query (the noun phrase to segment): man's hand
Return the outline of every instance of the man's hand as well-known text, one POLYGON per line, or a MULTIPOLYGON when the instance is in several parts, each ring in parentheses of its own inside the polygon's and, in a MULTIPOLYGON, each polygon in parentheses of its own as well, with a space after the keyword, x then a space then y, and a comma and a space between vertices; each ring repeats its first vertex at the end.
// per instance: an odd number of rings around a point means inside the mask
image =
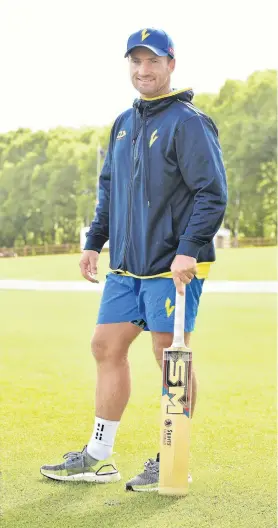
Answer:
POLYGON ((195 258, 188 256, 181 255, 177 255, 171 265, 171 270, 176 288, 179 294, 183 295, 183 284, 189 284, 194 277, 194 276, 197 271, 197 262, 195 258))
POLYGON ((95 283, 96 283, 100 282, 96 279, 94 277, 97 273, 97 264, 99 256, 99 253, 93 250, 84 250, 79 264, 83 277, 89 281, 95 283))

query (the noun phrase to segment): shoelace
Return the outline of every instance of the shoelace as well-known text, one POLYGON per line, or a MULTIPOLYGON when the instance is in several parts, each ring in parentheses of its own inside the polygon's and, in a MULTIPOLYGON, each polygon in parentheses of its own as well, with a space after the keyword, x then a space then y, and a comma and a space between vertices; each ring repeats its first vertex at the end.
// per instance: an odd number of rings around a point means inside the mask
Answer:
POLYGON ((83 450, 81 452, 75 451, 69 452, 63 455, 64 460, 65 459, 69 459, 73 460, 77 459, 82 458, 82 465, 84 465, 84 459, 83 455, 84 451, 85 450, 87 446, 84 446, 83 450))
POLYGON ((159 463, 155 460, 151 458, 146 462, 144 464, 145 470, 144 470, 145 472, 154 473, 158 473, 159 471, 159 463))

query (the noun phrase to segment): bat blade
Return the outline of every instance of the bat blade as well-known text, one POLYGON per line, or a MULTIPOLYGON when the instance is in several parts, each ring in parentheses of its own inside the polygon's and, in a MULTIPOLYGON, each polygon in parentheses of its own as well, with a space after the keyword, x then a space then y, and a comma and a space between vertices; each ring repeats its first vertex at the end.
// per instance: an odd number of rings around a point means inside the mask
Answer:
POLYGON ((170 349, 164 351, 163 370, 163 384, 161 408, 161 427, 160 450, 159 493, 173 495, 186 495, 188 491, 189 453, 190 428, 191 414, 192 358, 192 353, 190 349, 170 349))
MULTIPOLYGON (((182 301, 177 294, 176 301, 176 307, 174 337, 173 345, 169 349, 165 349, 163 355, 163 381, 161 405, 160 454, 159 477, 159 493, 166 495, 186 495, 188 491, 189 449, 191 413, 192 385, 192 353, 191 349, 185 346, 183 333, 184 323, 184 307, 180 307, 182 301)), ((184 304, 186 299, 182 298, 184 304)))

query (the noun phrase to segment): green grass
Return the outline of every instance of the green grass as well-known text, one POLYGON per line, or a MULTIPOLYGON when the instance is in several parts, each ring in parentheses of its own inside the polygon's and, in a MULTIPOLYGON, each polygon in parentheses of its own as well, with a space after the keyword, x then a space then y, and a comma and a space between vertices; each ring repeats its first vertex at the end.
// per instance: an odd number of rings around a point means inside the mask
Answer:
MULTIPOLYGON (((277 252, 275 247, 267 247, 263 248, 249 248, 217 250, 217 260, 211 268, 210 280, 275 280, 277 277, 277 252)), ((55 280, 82 280, 79 268, 79 264, 80 254, 72 255, 54 255, 31 257, 21 257, 13 259, 0 259, 0 278, 7 279, 15 278, 20 279, 55 280)), ((109 256, 107 252, 100 255, 99 276, 99 280, 104 280, 106 274, 109 268, 109 256)))
MULTIPOLYGON (((42 478, 39 472, 40 464, 60 462, 62 453, 84 447, 90 436, 92 427, 95 377, 95 369, 89 348, 90 335, 95 323, 100 298, 98 294, 81 293, 23 292, 1 292, 1 375, 3 402, 2 407, 2 462, 4 499, 2 507, 4 511, 3 528, 113 528, 275 528, 275 300, 275 295, 205 294, 202 300, 197 329, 192 341, 195 365, 199 381, 199 396, 192 429, 191 470, 194 480, 187 498, 174 498, 148 494, 125 493, 124 482, 142 468, 143 461, 157 452, 159 434, 160 374, 153 358, 148 334, 141 335, 132 348, 130 356, 133 380, 132 395, 120 427, 115 448, 117 461, 123 480, 117 484, 97 486, 88 484, 55 483, 42 478)), ((37 259, 43 263, 68 259, 62 256, 37 259)), ((72 267, 76 257, 68 257, 72 267)))

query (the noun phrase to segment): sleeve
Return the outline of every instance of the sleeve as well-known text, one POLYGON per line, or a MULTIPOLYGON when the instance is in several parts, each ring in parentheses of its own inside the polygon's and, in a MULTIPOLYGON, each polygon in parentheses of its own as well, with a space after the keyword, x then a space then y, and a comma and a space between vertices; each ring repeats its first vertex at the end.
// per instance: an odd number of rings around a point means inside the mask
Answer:
POLYGON ((176 133, 175 139, 177 156, 180 170, 185 183, 194 198, 193 210, 184 233, 180 237, 177 253, 197 258, 200 250, 204 245, 212 241, 222 222, 227 204, 227 189, 225 169, 223 163, 221 150, 218 139, 216 127, 210 119, 202 116, 196 115, 183 123, 176 133))
POLYGON ((112 146, 112 135, 111 133, 109 147, 99 179, 98 194, 98 203, 96 209, 95 216, 92 222, 89 230, 86 235, 87 239, 84 248, 86 250, 94 250, 100 253, 105 243, 109 238, 109 214, 110 192, 111 168, 112 146))

